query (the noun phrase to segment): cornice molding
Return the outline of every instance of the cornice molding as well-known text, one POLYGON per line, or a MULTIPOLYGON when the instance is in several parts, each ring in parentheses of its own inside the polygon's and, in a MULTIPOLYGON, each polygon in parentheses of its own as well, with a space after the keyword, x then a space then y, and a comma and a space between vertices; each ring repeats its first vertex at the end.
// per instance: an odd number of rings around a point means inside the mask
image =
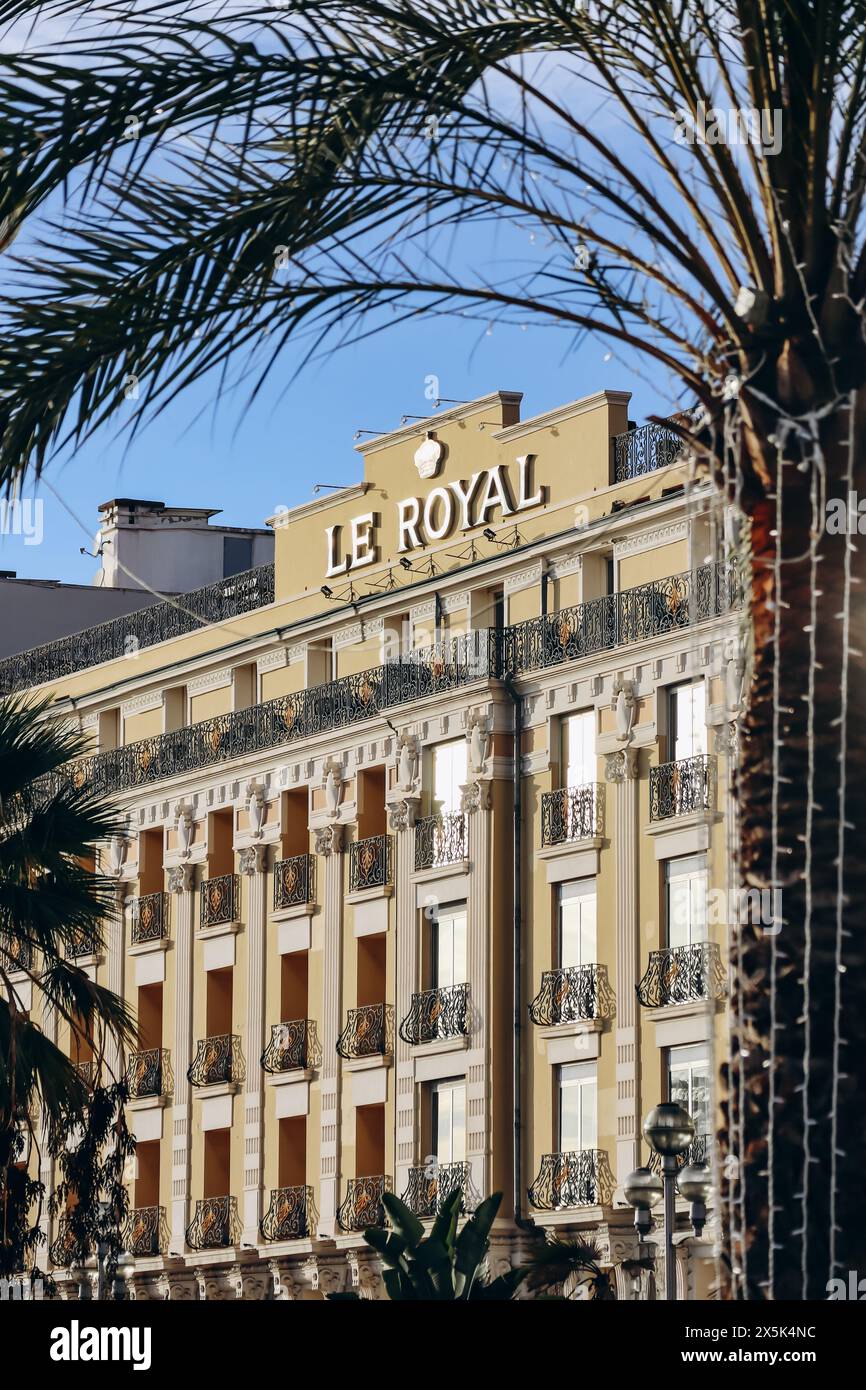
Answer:
POLYGON ((191 697, 230 686, 232 682, 233 667, 227 666, 190 679, 187 684, 187 693, 191 697))
POLYGON ((144 692, 121 702, 120 709, 121 717, 125 719, 136 714, 162 708, 164 699, 162 690, 144 692))
POLYGON ((658 526, 653 529, 614 540, 613 547, 615 560, 665 546, 688 537, 688 521, 682 520, 658 526))

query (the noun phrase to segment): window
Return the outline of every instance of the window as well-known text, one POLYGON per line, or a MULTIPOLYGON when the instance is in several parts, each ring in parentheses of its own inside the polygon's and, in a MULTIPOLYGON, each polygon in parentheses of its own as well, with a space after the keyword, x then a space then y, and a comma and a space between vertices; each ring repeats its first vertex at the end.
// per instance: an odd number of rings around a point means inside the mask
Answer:
POLYGON ((440 1164, 451 1164, 465 1161, 466 1151, 466 1090, 464 1078, 439 1081, 432 1085, 432 1142, 434 1155, 440 1164))
POLYGON ((467 962, 467 916, 465 904, 442 908, 432 922, 432 988, 444 988, 465 983, 468 977, 467 962))
POLYGON ((224 535, 223 540, 223 576, 227 578, 251 569, 253 564, 253 542, 251 537, 235 535, 224 535))
POLYGON ((436 745, 433 749, 433 790, 434 810, 441 815, 458 814, 461 809, 461 787, 467 782, 467 744, 465 739, 459 739, 436 745))
POLYGON ((576 967, 596 963, 596 880, 592 878, 560 884, 558 891, 558 955, 560 968, 576 967))
POLYGON ((670 693, 670 703, 669 714, 671 758, 676 761, 707 754, 707 733, 705 711, 705 686, 703 681, 673 687, 670 693))
POLYGON ((667 947, 672 948, 689 946, 707 940, 707 873, 705 855, 696 855, 680 859, 667 860, 665 868, 666 880, 667 947))
POLYGON ((558 1149, 560 1153, 576 1152, 597 1147, 597 1083, 595 1063, 575 1063, 558 1067, 558 1149))
POLYGON ((564 786, 575 787, 596 781, 595 726, 595 713, 591 710, 565 717, 562 722, 562 739, 561 764, 564 774, 564 786))
POLYGON ((708 1052, 704 1045, 670 1048, 668 1056, 668 1100, 681 1104, 690 1114, 694 1121, 696 1137, 711 1134, 711 1079, 708 1052))

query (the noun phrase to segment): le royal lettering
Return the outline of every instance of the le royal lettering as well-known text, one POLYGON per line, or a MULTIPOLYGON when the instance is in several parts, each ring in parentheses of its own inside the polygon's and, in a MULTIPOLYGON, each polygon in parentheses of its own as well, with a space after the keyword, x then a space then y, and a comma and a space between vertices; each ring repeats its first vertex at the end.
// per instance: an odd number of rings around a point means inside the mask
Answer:
MULTIPOLYGON (((397 503, 397 554, 404 554, 446 538, 457 528, 463 532, 489 524, 497 510, 503 518, 542 505, 545 500, 545 487, 540 485, 533 493, 532 473, 535 455, 517 456, 517 489, 515 498, 505 465, 501 464, 474 473, 468 481, 459 480, 432 488, 425 498, 409 497, 397 503)), ((375 535, 379 520, 377 513, 368 512, 350 519, 348 546, 344 552, 341 534, 344 528, 338 524, 326 528, 327 578, 347 573, 377 562, 380 554, 375 535)))

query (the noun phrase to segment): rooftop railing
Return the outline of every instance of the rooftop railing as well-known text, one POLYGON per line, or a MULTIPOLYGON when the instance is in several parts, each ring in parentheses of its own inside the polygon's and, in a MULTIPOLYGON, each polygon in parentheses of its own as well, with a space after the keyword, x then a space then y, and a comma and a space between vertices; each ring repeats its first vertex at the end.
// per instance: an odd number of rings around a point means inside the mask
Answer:
POLYGON ((226 578, 203 588, 181 595, 176 599, 153 604, 56 640, 0 660, 0 696, 39 684, 55 680, 185 634, 203 626, 227 620, 272 603, 275 597, 273 564, 267 564, 226 578))
POLYGON ((661 469, 677 461, 683 452, 683 442, 675 432, 663 424, 650 423, 614 436, 614 482, 627 481, 661 469))
POLYGON ((496 631, 479 630, 349 676, 91 756, 69 765, 67 774, 76 786, 87 786, 102 794, 130 789, 196 771, 333 730, 348 728, 396 707, 510 673, 519 675, 667 634, 734 610, 741 604, 741 587, 734 568, 712 563, 696 571, 665 578, 496 631))

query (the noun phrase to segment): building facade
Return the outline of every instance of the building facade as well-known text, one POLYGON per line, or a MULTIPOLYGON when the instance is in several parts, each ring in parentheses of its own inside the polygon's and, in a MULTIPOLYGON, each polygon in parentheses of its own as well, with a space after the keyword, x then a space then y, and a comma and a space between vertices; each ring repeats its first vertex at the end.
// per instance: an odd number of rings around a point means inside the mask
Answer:
MULTIPOLYGON (((206 611, 164 604, 113 655, 83 633, 72 660, 14 658, 5 664, 6 687, 38 686, 93 737, 93 752, 70 775, 109 793, 127 812, 128 834, 103 849, 103 865, 117 879, 118 920, 100 954, 82 940, 79 963, 133 1003, 141 1026, 140 1051, 126 1059, 138 1153, 130 1177, 136 1298, 316 1298, 345 1287, 382 1297, 381 1273, 360 1232, 383 1219, 382 1192, 394 1190, 424 1219, 458 1185, 468 1206, 494 1190, 504 1194, 489 1257, 495 1275, 541 1234, 592 1235, 625 1298, 651 1296, 652 1280, 622 1271, 638 1250, 621 1183, 648 1156, 640 1120, 662 1098, 682 1099, 696 1120, 695 1155, 713 1159, 717 1060, 725 1051, 732 735, 739 702, 741 603, 722 518, 707 486, 693 482, 669 431, 628 421, 628 393, 604 391, 522 422, 519 394, 500 391, 362 444, 364 481, 274 517, 275 562, 214 587, 206 611)), ((682 1232, 677 1265, 682 1296, 705 1296, 714 1276, 712 1221, 702 1242, 682 1232)), ((61 1221, 45 1248, 71 1298, 61 1221)))

